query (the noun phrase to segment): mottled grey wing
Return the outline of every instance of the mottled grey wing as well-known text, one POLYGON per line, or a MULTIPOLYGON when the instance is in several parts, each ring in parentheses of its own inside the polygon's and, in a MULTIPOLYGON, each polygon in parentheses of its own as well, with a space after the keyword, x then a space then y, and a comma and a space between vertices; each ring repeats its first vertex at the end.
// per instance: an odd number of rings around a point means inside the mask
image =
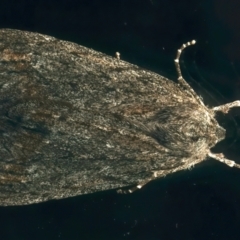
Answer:
POLYGON ((39 34, 5 29, 0 31, 0 205, 7 205, 26 204, 71 196, 130 185, 146 179, 152 175, 152 171, 172 167, 177 167, 182 164, 161 141, 161 134, 155 134, 155 128, 156 116, 163 106, 168 106, 170 101, 174 105, 190 100, 177 86, 169 80, 130 64, 113 58, 73 43, 58 40, 52 37, 39 34), (168 166, 164 166, 167 158, 168 166))

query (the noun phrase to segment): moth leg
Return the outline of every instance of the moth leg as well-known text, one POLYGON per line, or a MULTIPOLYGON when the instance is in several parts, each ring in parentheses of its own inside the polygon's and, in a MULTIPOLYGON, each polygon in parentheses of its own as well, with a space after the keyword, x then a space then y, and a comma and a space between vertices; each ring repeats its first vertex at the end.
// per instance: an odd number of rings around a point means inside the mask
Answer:
MULTIPOLYGON (((153 180, 161 176, 162 177, 168 175, 166 174, 169 174, 164 171, 160 170, 161 171, 154 171, 152 177, 151 177, 146 180, 139 183, 135 186, 131 188, 125 190, 121 189, 117 190, 117 192, 123 194, 127 194, 135 192, 135 191, 140 189, 148 183, 153 180)), ((171 172, 173 171, 169 171, 169 173, 171 172)))
POLYGON ((121 53, 117 52, 116 51, 115 56, 117 59, 118 60, 120 60, 120 54, 121 53))
POLYGON ((149 178, 151 179, 146 180, 131 188, 125 190, 121 189, 117 190, 117 193, 123 194, 127 194, 135 192, 135 191, 140 189, 145 185, 151 181, 153 180, 153 178, 149 178))
POLYGON ((133 187, 128 189, 119 189, 118 188, 117 193, 123 194, 127 194, 132 193, 137 190, 142 188, 142 185, 139 184, 139 185, 133 187))
POLYGON ((154 173, 152 177, 144 181, 139 183, 139 184, 131 188, 127 189, 123 190, 125 189, 119 189, 118 188, 117 193, 123 194, 127 194, 135 192, 135 191, 140 189, 145 185, 150 182, 157 177, 155 173, 154 173))
POLYGON ((235 162, 224 157, 222 153, 218 154, 216 154, 209 152, 208 155, 210 157, 223 163, 229 166, 230 167, 235 167, 240 168, 240 164, 236 164, 235 162))
POLYGON ((197 42, 194 40, 190 41, 192 42, 187 42, 187 43, 182 45, 180 49, 179 48, 177 52, 176 59, 174 60, 176 68, 176 69, 178 76, 178 80, 181 85, 190 92, 193 97, 197 99, 199 103, 203 106, 205 106, 201 99, 200 98, 194 91, 191 87, 184 79, 182 75, 180 66, 179 61, 182 51, 187 47, 195 44, 197 42))
POLYGON ((227 113, 228 113, 231 108, 236 107, 240 107, 240 101, 238 100, 236 101, 222 105, 212 108, 214 111, 220 111, 226 114, 227 113))

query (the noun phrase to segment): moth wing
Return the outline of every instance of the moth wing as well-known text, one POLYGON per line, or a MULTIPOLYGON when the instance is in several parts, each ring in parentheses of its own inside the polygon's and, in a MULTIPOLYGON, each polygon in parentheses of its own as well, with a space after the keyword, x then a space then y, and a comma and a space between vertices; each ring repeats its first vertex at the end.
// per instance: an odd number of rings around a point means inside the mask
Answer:
POLYGON ((27 204, 58 198, 62 198, 135 184, 152 176, 153 171, 162 169, 164 175, 166 159, 173 169, 184 164, 171 154, 168 149, 157 142, 149 133, 147 122, 163 106, 169 104, 169 99, 176 104, 182 99, 189 100, 175 84, 159 75, 144 70, 136 66, 70 42, 61 41, 49 36, 15 30, 3 29, 0 33, 0 136, 0 204, 5 205, 27 204), (175 90, 175 97, 170 93, 175 90))

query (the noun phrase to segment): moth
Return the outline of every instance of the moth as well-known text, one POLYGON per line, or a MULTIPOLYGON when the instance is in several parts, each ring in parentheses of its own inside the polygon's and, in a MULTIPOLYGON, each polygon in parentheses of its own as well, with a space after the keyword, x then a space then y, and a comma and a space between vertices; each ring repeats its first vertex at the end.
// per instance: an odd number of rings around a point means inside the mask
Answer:
POLYGON ((210 151, 215 144, 224 139, 226 130, 218 124, 214 114, 219 111, 226 113, 233 107, 240 107, 240 100, 210 109, 202 101, 182 77, 179 62, 180 54, 186 46, 194 44, 194 40, 179 48, 175 62, 179 78, 177 83, 157 74, 121 60, 119 54, 114 58, 79 45, 37 33, 2 28, 0 32, 0 206, 33 204, 53 199, 59 199, 111 189, 121 189, 122 187, 134 185, 139 188, 150 181, 193 166, 210 157, 232 166, 240 167, 235 162, 224 158, 223 154, 215 154, 210 151))

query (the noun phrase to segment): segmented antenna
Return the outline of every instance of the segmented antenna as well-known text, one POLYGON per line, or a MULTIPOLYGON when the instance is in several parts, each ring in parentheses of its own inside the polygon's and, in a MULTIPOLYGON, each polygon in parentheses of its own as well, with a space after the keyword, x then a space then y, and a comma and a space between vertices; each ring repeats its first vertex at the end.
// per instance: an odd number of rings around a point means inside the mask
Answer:
POLYGON ((180 66, 179 61, 179 60, 181 56, 182 51, 187 47, 195 44, 197 42, 194 40, 191 41, 186 43, 182 45, 180 49, 179 48, 177 52, 176 59, 174 60, 176 68, 176 69, 178 76, 178 80, 181 85, 190 92, 193 97, 203 106, 205 106, 204 104, 200 98, 193 90, 190 86, 184 79, 182 75, 180 66))

